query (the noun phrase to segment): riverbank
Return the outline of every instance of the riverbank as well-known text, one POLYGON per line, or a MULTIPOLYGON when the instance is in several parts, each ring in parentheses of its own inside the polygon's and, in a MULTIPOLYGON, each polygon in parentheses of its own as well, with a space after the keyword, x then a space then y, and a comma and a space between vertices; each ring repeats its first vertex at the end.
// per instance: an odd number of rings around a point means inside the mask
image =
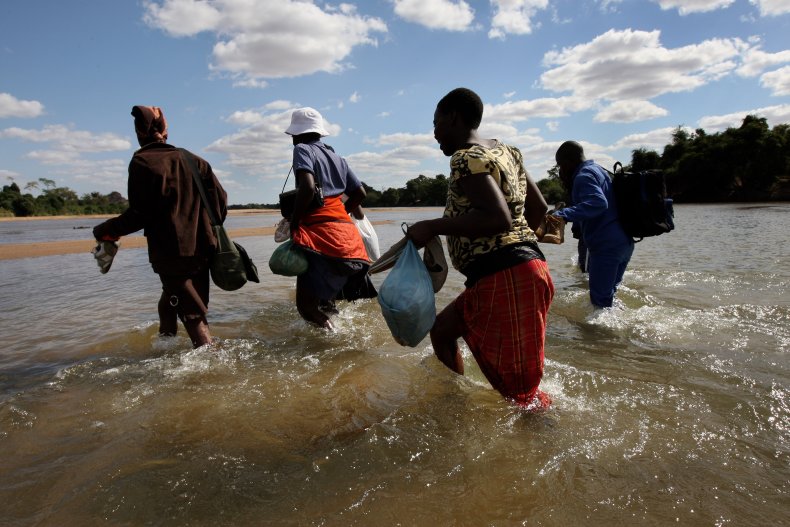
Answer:
MULTIPOLYGON (((83 215, 62 215, 48 216, 0 217, 0 222, 21 221, 38 221, 57 220, 80 219, 108 219, 117 216, 117 214, 87 214, 83 215)), ((280 215, 280 211, 275 209, 228 209, 228 216, 247 216, 252 215, 275 216, 279 222, 280 215)), ((442 209, 442 207, 376 207, 374 208, 366 208, 365 211, 378 212, 390 212, 401 209, 405 210, 415 208, 433 208, 442 209)))
MULTIPOLYGON (((89 253, 95 244, 90 233, 83 230, 84 236, 79 239, 22 243, 0 244, 0 261, 18 259, 82 253, 89 253)), ((233 228, 229 229, 229 234, 233 239, 258 236, 272 236, 281 217, 278 211, 271 210, 248 209, 229 211, 228 216, 238 216, 261 215, 261 222, 268 226, 233 228)), ((123 249, 130 249, 146 247, 146 238, 141 235, 130 235, 122 238, 120 242, 123 249)), ((93 216, 72 216, 21 218, 26 221, 68 220, 73 219, 106 219, 115 215, 97 215, 93 216)), ((391 222, 387 221, 371 221, 375 226, 391 222)))
MULTIPOLYGON (((44 216, 7 217, 0 217, 0 222, 17 221, 36 221, 57 220, 80 219, 108 219, 117 216, 117 214, 87 214, 85 215, 66 215, 44 216)), ((233 209, 228 211, 228 216, 258 215, 275 215, 279 217, 279 211, 271 209, 233 209)))

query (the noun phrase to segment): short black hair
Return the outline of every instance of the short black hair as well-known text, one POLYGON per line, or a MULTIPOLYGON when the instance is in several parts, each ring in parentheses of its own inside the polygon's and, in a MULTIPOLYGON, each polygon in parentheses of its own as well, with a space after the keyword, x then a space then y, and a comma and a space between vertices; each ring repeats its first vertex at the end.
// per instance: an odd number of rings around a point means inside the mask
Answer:
POLYGON ((483 103, 480 97, 473 91, 467 88, 456 88, 444 96, 437 105, 437 109, 444 114, 448 114, 454 111, 458 112, 464 123, 473 129, 477 129, 482 121, 483 111, 483 103))
POLYGON ((561 161, 580 162, 585 160, 584 150, 581 144, 575 141, 566 141, 561 144, 556 153, 555 158, 558 162, 561 161))

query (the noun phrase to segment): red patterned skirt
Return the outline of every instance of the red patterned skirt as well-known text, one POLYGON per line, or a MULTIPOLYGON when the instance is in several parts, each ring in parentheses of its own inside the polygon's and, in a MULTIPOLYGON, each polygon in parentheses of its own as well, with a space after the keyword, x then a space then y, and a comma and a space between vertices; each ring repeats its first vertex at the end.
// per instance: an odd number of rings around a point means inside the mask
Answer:
POLYGON ((464 338, 486 378, 503 396, 531 410, 546 408, 551 404, 551 398, 538 389, 544 371, 544 344, 547 314, 554 294, 554 287, 546 262, 539 259, 534 259, 481 278, 471 287, 466 289, 454 302, 465 323, 464 338))

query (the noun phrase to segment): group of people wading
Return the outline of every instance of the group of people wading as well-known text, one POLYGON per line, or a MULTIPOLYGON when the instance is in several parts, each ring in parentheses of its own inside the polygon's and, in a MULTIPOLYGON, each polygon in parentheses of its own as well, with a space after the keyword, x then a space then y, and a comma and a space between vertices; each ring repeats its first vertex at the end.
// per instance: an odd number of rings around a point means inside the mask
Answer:
MULTIPOLYGON (((434 136, 444 154, 450 158, 450 178, 444 215, 410 225, 407 235, 419 249, 435 236, 445 235, 452 266, 465 276, 465 290, 439 313, 429 335, 436 357, 452 371, 463 375, 464 365, 458 342, 462 337, 487 379, 507 400, 532 409, 548 407, 551 398, 538 389, 544 370, 544 345, 547 317, 554 293, 553 281, 535 233, 548 212, 548 204, 526 170, 520 150, 513 146, 477 135, 484 111, 481 98, 468 88, 453 89, 437 103, 433 118, 434 136)), ((180 149, 168 144, 167 122, 159 107, 133 106, 132 113, 140 149, 135 152, 129 165, 128 211, 95 227, 93 233, 98 241, 113 241, 143 228, 148 244, 149 260, 163 287, 158 306, 161 336, 175 335, 180 318, 195 348, 212 343, 207 318, 209 298, 209 262, 217 243, 190 168, 180 149)), ((297 310, 306 321, 330 330, 336 300, 376 296, 368 272, 371 262, 351 215, 361 219, 365 188, 344 159, 321 140, 328 135, 321 114, 310 107, 293 111, 286 133, 292 136, 297 196, 289 227, 293 244, 303 249, 310 263, 307 272, 297 277, 296 298, 297 310), (313 205, 318 191, 324 199, 318 206, 313 205)), ((620 229, 609 181, 593 161, 585 159, 582 146, 569 140, 557 150, 556 160, 573 205, 553 213, 579 226, 587 251, 591 300, 597 307, 609 307, 633 251, 633 243, 620 229)), ((215 216, 223 221, 227 213, 227 196, 208 162, 195 155, 202 182, 215 216)))

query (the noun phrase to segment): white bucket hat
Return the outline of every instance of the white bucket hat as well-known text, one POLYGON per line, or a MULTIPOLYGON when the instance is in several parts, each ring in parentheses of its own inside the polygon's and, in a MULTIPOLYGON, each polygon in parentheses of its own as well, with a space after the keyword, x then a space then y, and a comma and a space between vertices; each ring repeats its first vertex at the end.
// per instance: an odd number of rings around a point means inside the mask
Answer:
POLYGON ((323 136, 328 136, 329 134, 324 127, 322 115, 316 110, 309 107, 305 107, 293 111, 291 118, 291 124, 284 133, 291 135, 299 135, 309 133, 317 133, 323 136))

